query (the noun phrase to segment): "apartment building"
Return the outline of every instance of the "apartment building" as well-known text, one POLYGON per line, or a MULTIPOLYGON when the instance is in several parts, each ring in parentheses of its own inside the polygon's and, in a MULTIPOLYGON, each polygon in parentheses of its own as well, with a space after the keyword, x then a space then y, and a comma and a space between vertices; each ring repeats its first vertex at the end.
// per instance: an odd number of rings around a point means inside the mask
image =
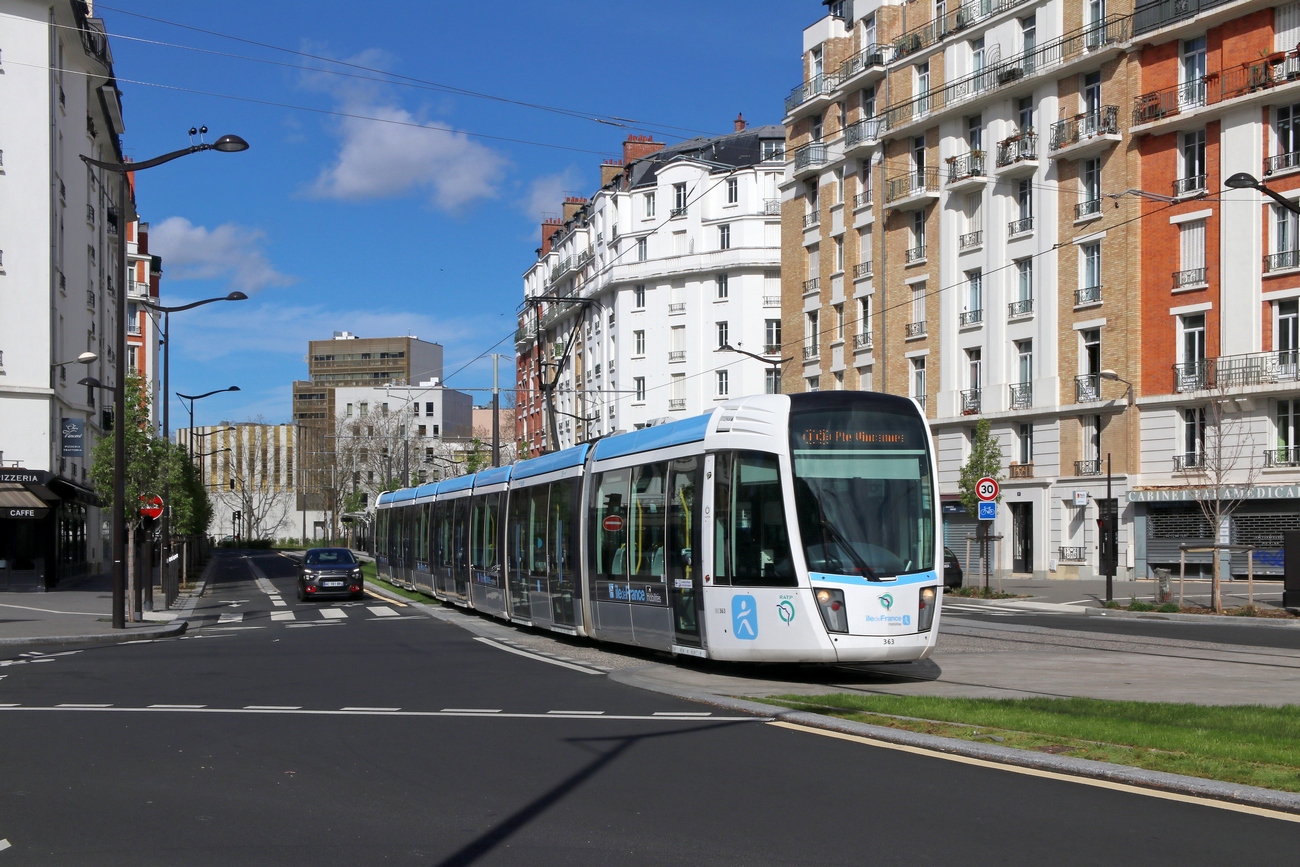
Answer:
MULTIPOLYGON (((1143 292, 1140 388, 1142 482, 1127 494, 1135 506, 1137 568, 1178 565, 1180 545, 1222 542, 1254 546, 1254 573, 1280 575, 1282 531, 1300 528, 1300 371, 1297 366, 1300 337, 1300 257, 1296 213, 1253 188, 1230 188, 1228 179, 1243 172, 1294 204, 1300 197, 1300 3, 1209 2, 1140 6, 1134 17, 1133 42, 1141 83, 1131 105, 1131 133, 1140 148, 1143 188, 1172 198, 1168 203, 1147 201, 1143 217, 1143 292), (1194 500, 1222 485, 1239 507, 1216 528, 1194 500)), ((1225 573, 1247 574, 1246 552, 1223 555, 1225 573)), ((1209 553, 1188 553, 1189 569, 1210 571, 1209 553)))
POLYGON ((0 506, 0 588, 46 589, 64 578, 100 570, 106 560, 104 522, 88 476, 93 446, 104 434, 108 394, 77 383, 87 375, 112 386, 116 358, 117 228, 122 211, 116 174, 86 167, 79 157, 121 162, 123 122, 110 47, 103 24, 81 0, 38 3, 12 0, 0 18, 0 85, 6 120, 0 150, 0 260, 0 506), (97 358, 90 364, 77 363, 87 351, 97 358))
POLYGON ((162 274, 162 258, 149 254, 148 237, 149 223, 137 221, 127 223, 127 300, 127 373, 143 377, 150 400, 150 420, 154 430, 159 430, 162 416, 161 395, 161 369, 159 364, 160 346, 162 338, 161 315, 149 310, 145 303, 159 304, 160 283, 162 274))
POLYGON ((1119 511, 1119 574, 1134 566, 1133 507, 1124 497, 1140 471, 1136 412, 1130 409, 1125 382, 1139 382, 1142 372, 1140 283, 1143 218, 1140 145, 1129 131, 1138 70, 1132 49, 1132 4, 1086 0, 977 0, 971 3, 855 1, 827 3, 830 13, 803 33, 803 80, 786 99, 789 168, 782 188, 783 332, 802 341, 800 365, 786 369, 787 390, 863 388, 912 396, 924 408, 934 433, 944 505, 945 540, 961 558, 977 523, 957 502, 959 472, 969 453, 975 422, 988 418, 1006 460, 1003 501, 993 533, 1001 535, 996 570, 1038 576, 1094 576, 1099 564, 1097 518, 1112 507, 1119 511))
POLYGON ((373 387, 348 387, 336 389, 336 399, 339 410, 335 427, 336 465, 350 478, 343 487, 364 494, 368 503, 395 480, 402 484, 417 483, 459 474, 454 460, 473 436, 473 418, 475 414, 472 395, 444 387, 435 379, 414 384, 373 387))
POLYGON ((750 127, 739 117, 728 135, 695 138, 669 146, 633 135, 624 144, 624 159, 601 165, 601 188, 590 198, 568 197, 560 216, 542 223, 542 245, 525 276, 517 339, 518 439, 532 453, 562 448, 607 434, 704 412, 731 396, 779 390, 781 366, 791 361, 782 351, 780 300, 780 183, 783 169, 784 130, 778 126, 750 127))

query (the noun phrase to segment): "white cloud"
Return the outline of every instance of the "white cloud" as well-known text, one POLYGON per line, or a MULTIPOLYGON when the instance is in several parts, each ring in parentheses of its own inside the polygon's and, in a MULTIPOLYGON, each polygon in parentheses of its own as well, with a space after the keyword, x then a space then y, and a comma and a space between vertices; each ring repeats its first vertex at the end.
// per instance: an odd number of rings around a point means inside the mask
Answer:
POLYGON ((529 185, 527 196, 518 203, 521 210, 536 221, 540 222, 543 217, 560 213, 565 192, 573 190, 581 181, 579 172, 570 166, 562 172, 538 177, 529 185))
POLYGON ((271 264, 262 250, 264 234, 259 230, 228 223, 212 229, 194 225, 185 217, 173 216, 151 225, 149 235, 150 247, 162 257, 168 280, 207 279, 227 279, 232 287, 251 293, 273 286, 285 286, 294 282, 294 278, 280 272, 271 264))

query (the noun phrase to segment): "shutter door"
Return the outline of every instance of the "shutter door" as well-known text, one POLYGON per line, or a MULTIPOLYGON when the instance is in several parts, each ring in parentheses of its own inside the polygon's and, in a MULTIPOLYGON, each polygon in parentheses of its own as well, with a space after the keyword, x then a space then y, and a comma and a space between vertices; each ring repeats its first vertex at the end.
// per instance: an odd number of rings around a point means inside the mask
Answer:
POLYGON ((944 515, 943 520, 943 542, 956 556, 961 565, 963 574, 969 576, 973 568, 979 564, 979 545, 977 540, 979 521, 967 515, 944 515), (970 563, 968 564, 966 554, 966 538, 972 539, 970 547, 970 563))
POLYGON ((1300 39, 1300 3, 1293 3, 1275 8, 1275 51, 1290 51, 1296 49, 1300 39))

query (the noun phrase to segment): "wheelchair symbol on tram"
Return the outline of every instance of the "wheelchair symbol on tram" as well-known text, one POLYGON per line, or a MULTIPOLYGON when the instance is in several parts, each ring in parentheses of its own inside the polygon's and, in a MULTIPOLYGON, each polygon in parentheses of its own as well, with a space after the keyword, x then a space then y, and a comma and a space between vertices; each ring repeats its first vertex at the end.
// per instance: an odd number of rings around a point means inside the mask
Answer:
POLYGON ((758 628, 757 607, 755 598, 750 594, 734 595, 731 603, 733 619, 733 633, 739 640, 753 640, 757 638, 758 628))

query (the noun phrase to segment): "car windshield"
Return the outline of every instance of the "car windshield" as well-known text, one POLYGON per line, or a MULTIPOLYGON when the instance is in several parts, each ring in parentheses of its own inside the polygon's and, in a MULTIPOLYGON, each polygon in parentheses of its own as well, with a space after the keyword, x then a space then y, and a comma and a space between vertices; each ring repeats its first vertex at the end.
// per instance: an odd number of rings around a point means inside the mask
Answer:
POLYGON ((314 566, 354 565, 356 561, 350 551, 341 549, 324 549, 309 551, 305 559, 305 565, 314 566))
POLYGON ((809 570, 816 572, 859 575, 870 580, 932 569, 934 556, 934 500, 926 444, 927 432, 919 417, 900 406, 840 406, 791 411, 790 425, 796 509, 809 570))

